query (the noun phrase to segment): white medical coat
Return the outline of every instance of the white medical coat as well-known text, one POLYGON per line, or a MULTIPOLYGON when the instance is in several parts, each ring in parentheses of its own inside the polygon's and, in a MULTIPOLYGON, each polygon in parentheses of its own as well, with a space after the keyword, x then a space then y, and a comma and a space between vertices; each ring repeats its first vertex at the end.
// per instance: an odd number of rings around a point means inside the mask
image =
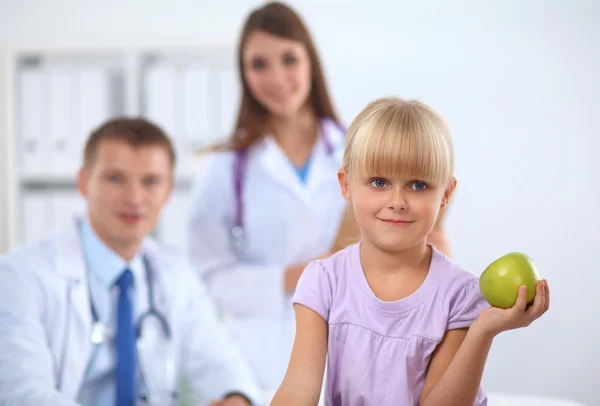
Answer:
MULTIPOLYGON (((86 278, 87 274, 81 249, 77 225, 74 221, 65 230, 50 238, 22 247, 0 258, 0 405, 37 406, 41 405, 64 406, 75 405, 92 349, 91 337, 92 321, 86 278)), ((198 404, 203 405, 231 391, 240 391, 257 400, 262 394, 250 371, 218 320, 214 307, 204 287, 186 264, 159 248, 150 238, 143 245, 143 251, 155 271, 155 290, 161 311, 166 317, 171 327, 177 377, 171 384, 179 385, 179 377, 184 377, 194 391, 198 404)), ((144 331, 143 335, 155 338, 147 342, 150 349, 149 354, 160 353, 165 343, 162 331, 144 331)), ((165 372, 152 369, 165 367, 164 361, 150 358, 145 360, 155 384, 164 385, 164 379, 156 379, 165 372)), ((138 305, 147 306, 147 295, 138 295, 138 305)), ((148 324, 147 330, 157 328, 157 324, 148 324)))
POLYGON ((302 183, 289 160, 272 137, 268 136, 249 151, 243 191, 244 246, 241 256, 232 250, 230 237, 235 205, 233 170, 234 152, 216 152, 202 158, 191 200, 188 244, 193 266, 206 283, 232 336, 241 348, 258 378, 263 389, 271 390, 279 386, 287 369, 295 332, 294 314, 290 294, 284 294, 284 269, 288 266, 306 262, 329 251, 335 238, 346 204, 341 194, 337 174, 342 162, 345 134, 332 122, 326 121, 324 129, 333 147, 333 153, 329 154, 321 136, 316 143, 306 184, 302 183))

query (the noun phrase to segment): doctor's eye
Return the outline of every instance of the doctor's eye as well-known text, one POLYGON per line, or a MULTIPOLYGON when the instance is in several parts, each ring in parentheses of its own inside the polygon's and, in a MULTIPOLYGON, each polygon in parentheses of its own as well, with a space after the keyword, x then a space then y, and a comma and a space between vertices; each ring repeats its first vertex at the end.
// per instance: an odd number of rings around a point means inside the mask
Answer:
POLYGON ((427 189, 427 185, 425 182, 421 181, 416 181, 412 183, 411 188, 415 190, 423 190, 427 189))
POLYGON ((294 55, 290 53, 286 53, 283 58, 283 61, 285 65, 294 65, 298 60, 298 58, 294 55))
POLYGON ((159 179, 157 177, 151 176, 153 177, 148 177, 143 180, 144 185, 147 186, 153 186, 159 183, 159 179))
POLYGON ((262 58, 253 58, 251 62, 251 68, 254 70, 261 70, 265 69, 266 65, 266 61, 262 58))
POLYGON ((117 174, 110 174, 106 176, 106 178, 107 180, 112 183, 118 183, 122 181, 122 179, 121 175, 117 174))
POLYGON ((386 186, 387 186, 387 182, 384 179, 378 178, 371 180, 370 184, 374 187, 377 188, 382 188, 386 186))

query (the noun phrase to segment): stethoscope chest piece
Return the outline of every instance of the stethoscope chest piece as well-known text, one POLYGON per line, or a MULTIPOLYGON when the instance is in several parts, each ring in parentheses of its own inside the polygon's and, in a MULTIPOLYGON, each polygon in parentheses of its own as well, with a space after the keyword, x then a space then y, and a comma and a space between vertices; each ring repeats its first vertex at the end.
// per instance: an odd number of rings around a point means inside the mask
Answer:
POLYGON ((232 247, 238 254, 242 251, 244 239, 244 230, 242 226, 238 225, 234 225, 231 230, 231 241, 232 247))
POLYGON ((105 323, 99 321, 95 321, 92 327, 91 340, 93 344, 100 344, 105 342, 109 340, 113 337, 113 332, 111 328, 105 323))

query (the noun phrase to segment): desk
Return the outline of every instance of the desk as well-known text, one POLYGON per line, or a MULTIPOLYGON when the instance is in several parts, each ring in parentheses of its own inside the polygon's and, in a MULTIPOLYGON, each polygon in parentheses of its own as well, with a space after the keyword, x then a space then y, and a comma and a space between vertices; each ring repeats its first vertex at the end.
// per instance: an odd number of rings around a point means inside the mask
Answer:
POLYGON ((488 392, 489 406, 587 406, 581 403, 571 400, 552 397, 547 397, 535 395, 515 394, 492 392, 488 392))
MULTIPOLYGON (((510 393, 490 392, 488 390, 488 406, 587 406, 582 403, 571 400, 533 395, 509 394, 510 393)), ((276 390, 265 392, 265 400, 262 406, 268 406, 270 401, 275 394, 276 390)), ((324 406, 323 398, 321 398, 318 406, 324 406)))

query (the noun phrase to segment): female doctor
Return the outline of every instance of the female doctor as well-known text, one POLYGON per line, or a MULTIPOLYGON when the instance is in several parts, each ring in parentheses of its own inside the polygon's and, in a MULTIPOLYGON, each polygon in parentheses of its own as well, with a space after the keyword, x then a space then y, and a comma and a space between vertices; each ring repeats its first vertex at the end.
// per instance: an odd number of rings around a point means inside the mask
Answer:
POLYGON ((251 13, 244 26, 238 51, 239 67, 243 92, 234 136, 224 145, 217 146, 202 157, 191 201, 188 242, 192 263, 206 283, 232 336, 247 358, 264 390, 275 390, 283 379, 291 351, 295 329, 291 295, 307 262, 327 255, 333 244, 345 207, 337 179, 344 146, 344 133, 332 107, 317 52, 305 25, 294 11, 279 3, 269 3, 251 13))

